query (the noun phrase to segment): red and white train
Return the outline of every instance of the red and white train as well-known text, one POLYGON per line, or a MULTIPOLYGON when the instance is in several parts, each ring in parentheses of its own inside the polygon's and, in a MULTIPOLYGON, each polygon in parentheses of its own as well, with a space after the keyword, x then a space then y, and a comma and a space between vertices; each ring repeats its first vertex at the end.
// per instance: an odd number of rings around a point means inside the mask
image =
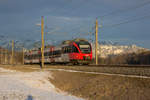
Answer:
MULTIPOLYGON (((72 40, 64 41, 61 45, 57 46, 46 46, 44 50, 44 62, 47 63, 62 63, 66 64, 64 63, 81 64, 89 64, 92 59, 92 49, 91 45, 87 40, 83 39, 76 39, 72 40)), ((33 49, 35 50, 30 50, 26 52, 25 53, 24 63, 27 64, 36 64, 41 63, 41 50, 39 49, 33 49)))

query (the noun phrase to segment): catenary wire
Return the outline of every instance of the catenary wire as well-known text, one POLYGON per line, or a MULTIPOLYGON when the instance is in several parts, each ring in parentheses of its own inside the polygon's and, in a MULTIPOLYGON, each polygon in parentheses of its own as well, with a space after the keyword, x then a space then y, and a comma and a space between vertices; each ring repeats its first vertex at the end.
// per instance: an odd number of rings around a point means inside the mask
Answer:
POLYGON ((137 5, 135 5, 135 6, 124 9, 119 9, 121 10, 111 12, 103 15, 101 16, 96 17, 98 18, 104 18, 104 17, 113 15, 126 12, 128 11, 135 10, 139 8, 143 7, 150 4, 150 1, 148 1, 141 4, 137 5))

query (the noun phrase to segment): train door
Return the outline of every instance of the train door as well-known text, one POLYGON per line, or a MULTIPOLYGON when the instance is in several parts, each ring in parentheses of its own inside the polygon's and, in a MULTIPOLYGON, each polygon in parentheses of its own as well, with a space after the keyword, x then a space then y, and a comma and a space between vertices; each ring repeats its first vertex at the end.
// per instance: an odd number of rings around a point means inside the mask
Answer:
POLYGON ((68 47, 69 46, 64 46, 66 47, 62 47, 62 53, 61 58, 62 56, 62 60, 65 64, 65 62, 70 62, 69 54, 68 50, 69 52, 68 47))

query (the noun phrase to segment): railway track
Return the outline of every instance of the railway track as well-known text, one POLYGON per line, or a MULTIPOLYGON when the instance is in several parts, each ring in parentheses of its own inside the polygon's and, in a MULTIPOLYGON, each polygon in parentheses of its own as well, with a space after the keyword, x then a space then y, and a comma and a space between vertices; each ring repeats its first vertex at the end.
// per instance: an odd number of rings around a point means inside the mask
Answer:
POLYGON ((94 72, 99 73, 114 74, 128 75, 132 75, 141 76, 150 77, 150 66, 144 65, 139 65, 141 66, 137 65, 87 65, 89 66, 85 65, 75 65, 77 66, 69 65, 46 65, 45 68, 61 69, 67 70, 80 71, 89 72, 96 73, 94 72))
POLYGON ((150 68, 150 65, 93 65, 95 64, 87 65, 75 65, 67 64, 69 65, 56 64, 52 65, 50 64, 46 64, 49 66, 57 66, 55 65, 62 66, 70 66, 74 67, 72 66, 78 67, 76 66, 82 67, 80 66, 85 67, 98 67, 96 68, 102 67, 106 67, 111 68, 112 66, 112 68, 116 67, 120 68, 118 67, 122 67, 135 68, 150 68))
POLYGON ((90 65, 88 66, 95 67, 123 67, 136 68, 150 68, 150 65, 90 65))
POLYGON ((150 79, 150 76, 137 75, 133 75, 119 74, 107 73, 95 72, 91 72, 81 71, 71 70, 61 69, 57 69, 49 68, 51 69, 46 69, 46 71, 61 71, 70 72, 79 73, 92 74, 101 75, 114 76, 128 77, 135 78, 141 78, 150 79))
MULTIPOLYGON (((78 67, 76 66, 81 67, 93 67, 91 68, 96 67, 98 68, 101 67, 116 68, 117 67, 118 68, 122 67, 133 68, 150 68, 150 65, 125 65, 127 64, 121 65, 108 65, 104 64, 98 65, 90 64, 92 65, 77 65, 67 64, 69 65, 65 64, 44 64, 47 66, 65 66, 78 67)), ((35 66, 33 65, 38 66, 39 66, 39 64, 26 64, 23 66, 35 66)), ((7 66, 5 63, 4 66, 7 66)), ((7 65, 10 66, 12 65, 7 65)), ((1 65, 3 65, 2 63, 1 65)))
MULTIPOLYGON (((55 65, 52 65, 46 64, 44 68, 41 69, 45 70, 52 69, 56 69, 56 70, 58 69, 77 71, 81 72, 80 71, 88 73, 103 73, 113 75, 113 74, 116 75, 132 75, 139 76, 150 77, 150 66, 146 65, 139 65, 141 66, 137 65, 59 65, 61 64, 57 65, 59 64, 55 65)), ((2 65, 0 66, 6 67, 8 66, 13 69, 13 68, 17 68, 17 66, 18 66, 19 69, 21 69, 21 67, 23 68, 27 67, 25 68, 29 68, 28 71, 31 67, 31 69, 35 69, 40 70, 40 66, 38 65, 20 65, 15 65, 16 67, 9 65, 2 65)))

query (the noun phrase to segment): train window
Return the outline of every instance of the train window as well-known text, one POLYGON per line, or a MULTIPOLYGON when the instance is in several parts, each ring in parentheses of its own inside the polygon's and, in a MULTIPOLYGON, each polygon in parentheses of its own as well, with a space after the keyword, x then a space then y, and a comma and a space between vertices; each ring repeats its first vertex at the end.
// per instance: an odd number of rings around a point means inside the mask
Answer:
POLYGON ((28 59, 28 56, 26 54, 24 58, 27 59, 28 59))
POLYGON ((69 53, 69 47, 67 47, 67 53, 69 53))
POLYGON ((68 46, 67 49, 67 53, 72 53, 72 46, 68 46))
POLYGON ((32 57, 32 59, 35 59, 35 54, 33 54, 32 57))
POLYGON ((91 52, 91 48, 90 43, 89 43, 85 41, 79 41, 81 42, 77 42, 77 44, 80 49, 82 53, 90 53, 91 52))
POLYGON ((36 59, 39 58, 39 54, 36 54, 35 57, 36 59))
POLYGON ((49 53, 49 56, 53 56, 51 55, 53 54, 51 50, 49 53))
POLYGON ((53 53, 54 57, 56 57, 60 56, 61 52, 60 50, 57 50, 49 53, 52 55, 53 53))
POLYGON ((37 54, 32 54, 32 55, 35 59, 37 56, 37 54))
POLYGON ((56 55, 60 55, 61 53, 60 49, 59 51, 58 49, 56 52, 56 55))
POLYGON ((57 51, 54 51, 53 54, 56 55, 57 55, 57 51))
POLYGON ((49 56, 49 52, 45 52, 44 55, 45 56, 49 56))
POLYGON ((30 55, 30 61, 32 59, 32 55, 30 55))
POLYGON ((63 48, 63 53, 67 53, 67 47, 63 47, 62 50, 63 48))
MULTIPOLYGON (((62 48, 62 53, 71 53, 72 51, 72 46, 67 46, 62 48)), ((61 51, 60 52, 61 54, 61 51)))
POLYGON ((53 55, 55 55, 55 51, 53 51, 53 55))
POLYGON ((41 57, 41 52, 39 55, 40 59, 41 57))
POLYGON ((62 53, 64 53, 65 49, 64 51, 64 47, 62 47, 62 53))
POLYGON ((68 49, 68 53, 72 53, 72 46, 69 46, 68 49))
POLYGON ((34 53, 32 56, 32 59, 34 59, 34 53))
POLYGON ((37 59, 37 54, 35 54, 34 57, 34 59, 37 59))
POLYGON ((28 57, 29 61, 30 59, 30 54, 28 57))
POLYGON ((65 47, 65 53, 67 53, 67 47, 65 47))
POLYGON ((29 59, 29 56, 27 54, 26 59, 29 59))
POLYGON ((68 54, 70 50, 69 49, 69 45, 67 48, 67 52, 68 54))
POLYGON ((72 52, 77 53, 79 52, 77 48, 74 46, 72 48, 72 52))
POLYGON ((32 54, 31 58, 34 59, 34 54, 32 54))

